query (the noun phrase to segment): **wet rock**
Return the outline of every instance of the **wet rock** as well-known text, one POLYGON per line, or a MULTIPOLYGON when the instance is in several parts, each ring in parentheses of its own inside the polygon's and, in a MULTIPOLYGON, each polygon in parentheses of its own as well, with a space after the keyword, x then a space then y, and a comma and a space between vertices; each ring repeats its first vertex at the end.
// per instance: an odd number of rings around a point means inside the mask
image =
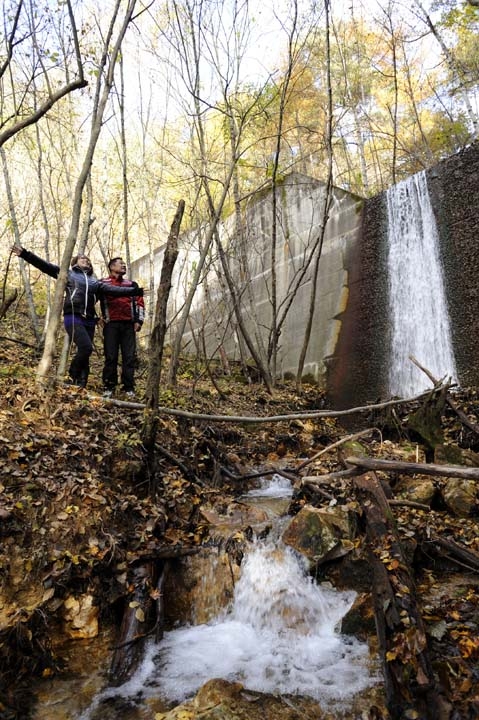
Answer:
POLYGON ((202 507, 200 511, 202 518, 208 522, 211 526, 210 533, 216 536, 229 537, 235 529, 258 525, 268 521, 268 513, 262 509, 246 503, 230 503, 225 509, 225 513, 220 513, 216 509, 208 507, 202 507))
POLYGON ((476 493, 477 484, 475 481, 456 478, 449 478, 443 489, 442 494, 444 500, 449 509, 458 517, 466 517, 470 515, 477 502, 476 493))
POLYGON ((234 590, 234 585, 240 574, 240 567, 232 562, 228 553, 216 548, 211 548, 200 552, 196 555, 182 559, 171 565, 165 584, 165 593, 168 598, 168 602, 165 607, 165 616, 168 624, 172 625, 178 622, 200 624, 207 622, 217 615, 220 610, 227 606, 232 599, 234 590))
POLYGON ((316 565, 345 555, 351 551, 354 546, 352 541, 355 534, 355 526, 354 517, 348 510, 340 507, 328 508, 316 508, 306 504, 291 521, 285 531, 282 538, 285 544, 289 545, 309 559, 311 563, 316 565))
POLYGON ((363 641, 367 639, 369 635, 374 634, 376 629, 374 611, 371 595, 370 593, 361 593, 356 598, 353 604, 341 621, 341 633, 352 635, 363 641))
POLYGON ((155 714, 155 720, 286 720, 302 720, 306 717, 320 720, 333 717, 323 713, 318 703, 307 698, 295 697, 290 700, 286 698, 245 690, 241 684, 220 679, 214 679, 209 681, 202 686, 193 700, 180 705, 166 713, 159 713, 155 714))
POLYGON ((479 454, 469 449, 461 448, 455 445, 440 445, 435 448, 434 459, 435 463, 448 465, 455 464, 468 467, 479 467, 479 454))
POLYGON ((361 547, 355 547, 351 552, 337 561, 322 566, 321 569, 323 573, 322 577, 330 581, 335 588, 342 590, 351 589, 360 593, 369 591, 371 587, 372 577, 371 566, 369 560, 365 555, 361 547))

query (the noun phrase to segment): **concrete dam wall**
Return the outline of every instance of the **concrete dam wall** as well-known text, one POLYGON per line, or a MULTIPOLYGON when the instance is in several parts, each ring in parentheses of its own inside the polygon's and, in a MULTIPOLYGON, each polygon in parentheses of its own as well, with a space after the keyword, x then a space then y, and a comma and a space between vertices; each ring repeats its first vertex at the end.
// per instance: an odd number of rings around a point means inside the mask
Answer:
MULTIPOLYGON (((391 234, 395 234, 388 208, 388 192, 365 201, 335 187, 322 245, 311 337, 302 376, 326 388, 335 406, 346 407, 392 396, 390 367, 398 336, 404 357, 395 363, 409 362, 406 355, 424 321, 435 314, 438 306, 436 284, 429 305, 415 300, 412 307, 403 309, 411 322, 399 337, 395 332, 391 303, 395 292, 391 277, 391 234), (418 306, 419 320, 409 317, 418 306)), ((451 337, 457 380, 462 386, 479 385, 479 259, 478 255, 479 215, 477 192, 479 185, 479 147, 477 143, 461 153, 443 161, 424 174, 430 214, 428 219, 417 218, 417 235, 423 235, 421 227, 437 224, 437 257, 451 337)), ((277 368, 279 377, 295 376, 309 311, 314 264, 308 265, 307 257, 321 233, 325 193, 324 184, 304 175, 294 174, 286 177, 277 190, 276 205, 277 248, 276 275, 279 312, 293 299, 281 329, 277 368)), ((273 233, 272 195, 270 191, 252 198, 242 215, 242 248, 238 243, 233 217, 219 228, 240 291, 246 326, 255 338, 266 345, 272 319, 270 246, 273 233), (248 259, 248 278, 238 259, 242 252, 248 259)), ((218 258, 212 253, 206 274, 196 293, 184 346, 185 352, 196 352, 193 333, 204 326, 207 352, 215 356, 220 345, 230 358, 248 357, 238 333, 230 299, 218 258)), ((182 236, 169 307, 170 319, 181 309, 206 230, 182 236)), ((159 248, 152 257, 146 256, 132 263, 132 276, 147 286, 152 270, 156 284, 159 278, 164 248, 159 248)), ((415 266, 424 264, 425 278, 413 279, 411 289, 431 284, 430 261, 403 254, 400 264, 393 259, 392 265, 415 266)), ((411 230, 411 215, 403 216, 401 232, 411 230)), ((427 356, 425 347, 437 345, 437 340, 426 340, 419 352, 427 356)), ((404 198, 416 192, 406 186, 404 198)), ((428 357, 416 358, 427 367, 428 357)), ((401 319, 401 307, 395 314, 401 319)), ((399 244, 395 252, 403 253, 399 244)), ((405 281, 399 278, 399 289, 405 281)))

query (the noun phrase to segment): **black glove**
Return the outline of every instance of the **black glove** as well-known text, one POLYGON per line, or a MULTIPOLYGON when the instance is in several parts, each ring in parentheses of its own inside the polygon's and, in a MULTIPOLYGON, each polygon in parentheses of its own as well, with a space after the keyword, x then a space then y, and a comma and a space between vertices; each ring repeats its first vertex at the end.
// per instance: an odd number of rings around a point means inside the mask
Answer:
POLYGON ((144 292, 143 288, 139 287, 138 286, 135 290, 135 296, 139 297, 143 297, 144 296, 144 292))

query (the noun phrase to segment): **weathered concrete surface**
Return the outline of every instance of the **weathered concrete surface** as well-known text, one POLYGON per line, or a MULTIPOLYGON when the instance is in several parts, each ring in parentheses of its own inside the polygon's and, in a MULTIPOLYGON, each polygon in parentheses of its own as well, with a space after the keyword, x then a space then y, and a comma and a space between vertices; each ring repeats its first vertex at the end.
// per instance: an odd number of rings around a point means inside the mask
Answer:
MULTIPOLYGON (((352 407, 387 397, 389 340, 387 250, 387 214, 385 193, 365 201, 336 188, 323 242, 312 333, 302 376, 328 389, 331 404, 337 407, 352 407)), ((427 170, 427 180, 440 236, 440 246, 459 382, 464 386, 479 386, 479 255, 478 251, 479 223, 479 143, 427 170)), ((284 303, 304 256, 320 233, 324 200, 324 184, 300 174, 292 174, 283 180, 277 192, 277 281, 279 306, 284 303)), ((272 193, 266 191, 252 197, 244 211, 242 220, 251 275, 250 284, 254 307, 249 304, 246 277, 242 286, 237 261, 240 250, 234 238, 232 217, 219 228, 233 266, 236 270, 248 331, 258 330, 265 344, 271 323, 271 275, 269 262, 272 231, 272 193)), ((231 359, 239 359, 241 349, 235 326, 231 303, 217 259, 213 254, 207 281, 202 282, 196 294, 184 343, 185 352, 196 352, 192 329, 206 327, 206 348, 212 357, 221 345, 231 359)), ((279 377, 295 376, 307 321, 311 294, 311 271, 310 267, 303 278, 281 332, 277 371, 279 377)), ((198 247, 205 233, 204 227, 195 235, 191 233, 182 239, 180 256, 175 274, 169 312, 172 318, 181 308, 198 256, 198 247)), ((133 263, 133 276, 148 287, 150 259, 146 256, 133 263)), ((163 251, 160 247, 153 259, 155 282, 159 279, 163 251)))
POLYGON ((463 387, 479 385, 479 204, 478 200, 479 184, 479 143, 477 141, 469 148, 441 162, 427 173, 428 185, 440 235, 441 249, 454 349, 459 381, 463 387))
MULTIPOLYGON (((284 311, 297 278, 302 277, 281 331, 277 368, 279 377, 296 376, 310 305, 313 262, 303 274, 304 259, 321 235, 325 194, 324 183, 295 172, 287 177, 278 186, 276 211, 277 243, 276 278, 279 315, 284 311)), ((348 305, 350 261, 350 254, 357 242, 362 200, 336 187, 323 239, 311 338, 302 374, 324 385, 327 359, 334 354, 341 327, 341 317, 348 305)), ((240 245, 235 237, 232 217, 220 226, 219 232, 226 249, 239 291, 246 326, 254 338, 258 332, 266 345, 272 316, 270 255, 273 232, 272 192, 255 195, 246 206, 242 219, 250 277, 245 277, 239 267, 240 245)), ((192 329, 204 328, 207 351, 214 356, 220 343, 230 359, 239 359, 241 349, 235 327, 232 305, 218 260, 212 252, 208 279, 198 287, 190 315, 190 323, 183 339, 185 352, 196 352, 192 329)), ((197 247, 204 238, 203 228, 196 237, 193 232, 181 239, 180 255, 175 271, 168 315, 173 318, 181 309, 192 275, 192 268, 199 258, 197 247)), ((147 255, 132 263, 132 277, 148 288, 151 260, 147 255)), ((160 276, 163 247, 153 257, 155 288, 160 276)))

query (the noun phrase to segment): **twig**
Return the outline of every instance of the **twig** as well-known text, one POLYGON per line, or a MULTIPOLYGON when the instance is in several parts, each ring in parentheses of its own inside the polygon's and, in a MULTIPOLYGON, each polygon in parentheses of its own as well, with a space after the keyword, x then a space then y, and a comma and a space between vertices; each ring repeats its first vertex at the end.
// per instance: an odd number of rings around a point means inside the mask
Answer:
POLYGON ((301 486, 316 486, 329 483, 338 479, 348 479, 363 474, 363 471, 359 468, 354 467, 318 476, 304 476, 301 481, 301 486))
POLYGON ((432 509, 428 505, 420 503, 413 501, 402 500, 390 499, 388 497, 388 504, 392 506, 402 506, 414 508, 419 509, 426 511, 430 511, 432 509))
POLYGON ((380 429, 376 428, 371 428, 352 434, 348 435, 344 437, 332 444, 326 447, 308 459, 303 462, 297 467, 297 471, 301 470, 305 467, 310 464, 324 454, 336 448, 349 441, 353 441, 360 438, 368 435, 375 431, 376 431, 381 435, 380 429))
POLYGON ((10 342, 22 345, 22 346, 30 348, 34 350, 38 350, 38 346, 34 345, 31 344, 21 340, 12 338, 5 336, 0 336, 0 340, 4 340, 10 342))

